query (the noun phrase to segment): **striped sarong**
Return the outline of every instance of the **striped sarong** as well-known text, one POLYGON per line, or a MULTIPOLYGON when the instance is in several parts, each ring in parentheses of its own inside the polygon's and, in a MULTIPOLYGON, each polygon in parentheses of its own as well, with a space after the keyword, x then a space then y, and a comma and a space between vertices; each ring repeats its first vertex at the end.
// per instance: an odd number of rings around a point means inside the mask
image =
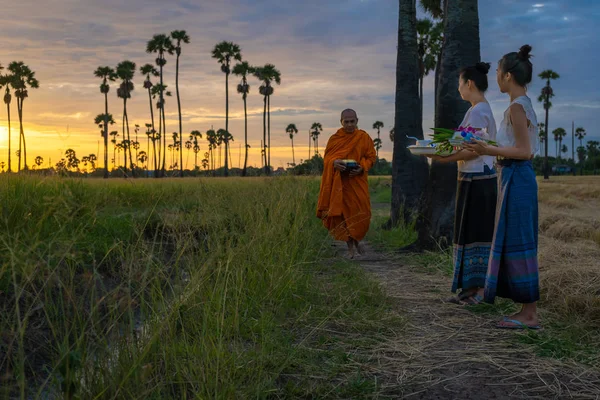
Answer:
POLYGON ((495 229, 485 285, 485 302, 493 303, 496 296, 507 298, 519 303, 532 303, 539 300, 539 275, 537 254, 538 248, 538 200, 537 183, 531 161, 505 160, 499 163, 498 171, 499 175, 499 193, 497 205, 495 229))
POLYGON ((484 287, 494 231, 495 215, 497 196, 497 186, 496 171, 486 166, 483 173, 458 173, 455 217, 454 221, 453 252, 454 276, 452 286, 452 292, 462 289, 480 288, 484 287))

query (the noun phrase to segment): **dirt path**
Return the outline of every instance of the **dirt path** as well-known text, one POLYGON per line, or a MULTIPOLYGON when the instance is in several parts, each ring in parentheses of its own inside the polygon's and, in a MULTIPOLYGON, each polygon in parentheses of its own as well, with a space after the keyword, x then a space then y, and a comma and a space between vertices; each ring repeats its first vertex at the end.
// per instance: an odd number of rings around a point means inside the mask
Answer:
POLYGON ((517 343, 513 336, 524 333, 494 329, 494 319, 473 313, 459 306, 441 302, 441 297, 448 297, 448 278, 439 274, 426 274, 409 265, 403 265, 398 256, 379 253, 367 244, 367 253, 359 262, 362 267, 377 278, 400 311, 409 321, 405 332, 398 332, 397 337, 384 343, 368 357, 372 362, 371 373, 378 377, 381 397, 388 398, 428 399, 494 399, 521 398, 600 399, 600 371, 588 367, 547 358, 537 357, 527 345, 517 343))

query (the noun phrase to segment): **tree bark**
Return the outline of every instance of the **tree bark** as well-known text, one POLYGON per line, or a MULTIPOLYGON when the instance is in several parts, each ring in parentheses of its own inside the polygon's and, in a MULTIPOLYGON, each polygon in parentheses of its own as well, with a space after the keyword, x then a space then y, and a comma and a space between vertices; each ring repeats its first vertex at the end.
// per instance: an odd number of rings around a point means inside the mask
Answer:
POLYGON ((245 152, 244 165, 242 173, 242 176, 246 176, 247 172, 248 150, 248 134, 247 113, 247 96, 245 92, 243 95, 244 108, 245 126, 245 152))
POLYGON ((398 38, 396 76, 395 116, 394 131, 392 173, 392 195, 390 219, 391 224, 395 225, 402 221, 408 221, 412 219, 418 206, 427 177, 427 163, 425 158, 412 155, 407 147, 410 143, 407 136, 412 136, 422 139, 423 135, 419 98, 419 74, 416 21, 416 5, 414 0, 399 0, 399 9, 398 38))
POLYGON ((182 179, 184 175, 183 170, 183 160, 182 151, 183 147, 182 124, 182 119, 181 108, 179 88, 178 84, 179 72, 179 56, 180 58, 179 51, 176 58, 176 93, 178 109, 179 123, 179 129, 180 151, 179 150, 180 158, 180 176, 182 179))
MULTIPOLYGON (((545 107, 545 136, 544 147, 545 151, 544 162, 544 180, 549 180, 548 157, 548 152, 549 130, 548 124, 549 116, 549 109, 547 105, 549 101, 549 92, 547 89, 546 94, 545 107)), ((549 87, 549 80, 546 86, 549 87)))
MULTIPOLYGON (((462 100, 458 91, 459 72, 462 67, 476 64, 480 59, 479 22, 477 0, 446 1, 444 16, 444 44, 442 50, 437 97, 435 127, 453 128, 458 127, 469 107, 468 103, 462 100)), ((457 172, 457 163, 441 163, 434 161, 431 166, 426 191, 417 223, 418 237, 418 248, 429 249, 439 246, 447 246, 452 244, 457 172)))

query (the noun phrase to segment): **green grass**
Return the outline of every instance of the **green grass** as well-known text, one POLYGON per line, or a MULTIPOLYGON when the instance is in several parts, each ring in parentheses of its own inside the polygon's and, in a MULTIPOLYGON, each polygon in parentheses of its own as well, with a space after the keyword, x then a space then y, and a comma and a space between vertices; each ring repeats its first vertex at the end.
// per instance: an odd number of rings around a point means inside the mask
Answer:
POLYGON ((54 394, 69 398, 153 398, 346 397, 371 397, 377 392, 376 377, 361 370, 361 365, 368 362, 356 349, 366 350, 403 327, 402 319, 396 315, 376 283, 356 265, 329 261, 331 242, 314 213, 319 183, 313 179, 147 180, 132 181, 66 180, 1 176, 0 189, 0 397, 45 397, 54 394))

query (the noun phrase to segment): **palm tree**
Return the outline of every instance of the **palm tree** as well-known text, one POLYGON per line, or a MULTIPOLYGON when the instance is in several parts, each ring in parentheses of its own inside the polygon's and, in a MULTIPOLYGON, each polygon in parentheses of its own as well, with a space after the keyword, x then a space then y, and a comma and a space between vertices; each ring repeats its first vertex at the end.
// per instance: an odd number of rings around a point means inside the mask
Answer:
POLYGON ((421 114, 423 107, 423 87, 424 77, 428 75, 431 71, 435 70, 440 53, 443 40, 442 34, 443 32, 443 23, 435 23, 431 20, 426 18, 417 20, 417 41, 419 61, 419 95, 421 114))
MULTIPOLYGON (((95 117, 94 122, 100 129, 101 135, 104 139, 104 164, 105 170, 103 174, 104 179, 108 179, 108 126, 116 124, 112 115, 113 114, 99 114, 95 117)), ((107 108, 107 102, 105 102, 105 111, 107 108)), ((102 91, 102 85, 101 88, 102 91)))
MULTIPOLYGON (((113 68, 106 66, 102 67, 98 67, 94 73, 94 75, 102 80, 100 87, 100 92, 104 95, 105 105, 105 113, 100 115, 106 118, 110 117, 112 120, 112 116, 108 112, 108 93, 110 89, 109 81, 115 81, 117 76, 113 68)), ((104 179, 108 179, 108 125, 111 122, 105 119, 103 125, 103 130, 102 135, 104 143, 104 164, 105 170, 103 175, 104 179)), ((97 117, 95 122, 98 126, 99 124, 97 117)), ((114 124, 114 119, 111 123, 114 124)))
POLYGON ((373 129, 377 129, 377 138, 379 143, 379 147, 376 146, 377 152, 377 158, 379 158, 378 153, 380 147, 381 149, 381 142, 382 144, 380 137, 380 129, 384 127, 384 126, 383 122, 379 121, 376 121, 373 125, 373 129))
POLYGON ((228 142, 233 141, 233 137, 230 132, 229 132, 224 129, 219 129, 217 132, 218 143, 220 147, 221 142, 222 143, 224 144, 225 160, 225 172, 224 176, 228 176, 228 162, 230 154, 230 146, 228 142))
POLYGON ((113 137, 111 140, 112 145, 113 143, 113 159, 112 157, 113 165, 113 169, 117 168, 116 167, 116 151, 119 147, 117 143, 117 141, 118 131, 112 131, 108 134, 113 137))
POLYGON ((394 142, 395 130, 396 129, 392 128, 389 133, 390 141, 393 143, 394 142))
POLYGON ((547 135, 545 129, 545 124, 543 123, 538 123, 538 135, 540 142, 540 144, 544 144, 544 143, 546 140, 547 135))
POLYGON ((561 152, 565 154, 568 152, 568 148, 567 145, 563 145, 565 144, 561 145, 561 152))
MULTIPOLYGON (((168 85, 156 84, 151 88, 153 99, 158 97, 159 99, 156 104, 156 106, 159 112, 159 129, 157 133, 158 142, 159 144, 158 148, 159 170, 163 176, 164 174, 164 166, 166 158, 164 150, 166 147, 166 132, 164 132, 166 129, 166 119, 164 110, 164 106, 166 102, 164 97, 171 97, 171 92, 166 90, 168 85), (162 92, 163 94, 162 101, 160 98, 162 92), (162 166, 159 165, 162 161, 162 166)), ((156 177, 160 176, 159 175, 157 170, 157 172, 156 177)))
MULTIPOLYGON (((460 69, 463 65, 473 65, 480 61, 480 50, 478 4, 477 0, 457 0, 453 1, 444 1, 444 40, 438 72, 438 81, 435 118, 435 127, 455 127, 459 125, 468 107, 468 103, 461 100, 458 90, 459 75, 460 69)), ((457 171, 456 163, 441 163, 433 160, 431 167, 417 222, 418 238, 417 247, 424 248, 432 248, 439 245, 446 246, 452 243, 457 171)), ((412 181, 420 181, 420 176, 411 176, 412 181)), ((407 145, 404 143, 395 143, 395 145, 407 145)))
MULTIPOLYGON (((222 72, 225 73, 225 83, 226 91, 225 95, 226 111, 226 115, 225 132, 229 132, 228 125, 229 112, 228 95, 228 78, 231 71, 231 64, 232 60, 241 61, 242 58, 240 46, 232 42, 223 41, 215 45, 212 51, 212 57, 216 59, 221 65, 222 72)), ((224 175, 228 177, 228 165, 227 140, 225 143, 226 148, 225 159, 225 164, 224 175)))
POLYGON ((293 138, 294 140, 294 135, 298 133, 298 130, 295 124, 289 124, 286 129, 286 133, 288 133, 292 143, 293 162, 293 166, 295 166, 296 165, 295 160, 294 145, 293 138))
POLYGON ((26 144, 23 126, 23 105, 24 101, 28 96, 28 92, 27 88, 39 88, 39 82, 35 77, 35 73, 26 65, 20 61, 18 62, 11 62, 8 67, 13 77, 9 82, 15 91, 15 96, 17 99, 17 105, 20 125, 19 160, 18 171, 20 171, 21 163, 21 154, 23 157, 23 169, 27 170, 26 144))
POLYGON ((215 166, 213 150, 217 147, 217 136, 216 132, 212 129, 211 129, 206 132, 206 140, 208 141, 209 145, 209 154, 211 170, 213 171, 213 176, 215 173, 215 166))
MULTIPOLYGON (((137 161, 142 165, 143 165, 147 162, 148 158, 148 153, 147 155, 146 151, 141 151, 137 156, 137 161)), ((148 170, 148 166, 146 165, 145 164, 145 169, 148 170)))
POLYGON ((254 75, 263 83, 259 89, 260 94, 264 96, 263 129, 263 144, 265 165, 264 166, 266 174, 270 174, 270 97, 274 92, 274 88, 272 87, 272 83, 281 84, 281 75, 280 71, 276 69, 274 65, 270 64, 267 64, 262 67, 255 68, 254 75), (268 130, 266 119, 268 115, 268 130))
POLYGON ((563 139, 567 134, 564 128, 557 128, 551 132, 554 134, 554 139, 556 143, 556 156, 558 159, 560 155, 559 150, 562 146, 562 141, 563 139))
MULTIPOLYGON (((181 106, 179 90, 179 60, 181 53, 181 42, 188 44, 190 43, 190 38, 187 34, 185 30, 176 30, 171 32, 171 38, 176 42, 175 46, 176 60, 176 94, 178 107, 179 125, 179 137, 182 137, 182 121, 181 106)), ((183 160, 182 151, 180 151, 180 177, 183 177, 183 160)))
POLYGON ((193 150, 195 154, 194 170, 196 170, 198 165, 198 159, 197 161, 198 153, 200 150, 199 143, 198 139, 202 139, 202 135, 200 131, 196 130, 194 130, 190 133, 189 140, 191 141, 193 150))
MULTIPOLYGON (((131 141, 127 111, 127 100, 131 97, 131 93, 134 89, 134 85, 132 81, 136 70, 136 63, 126 60, 117 65, 116 72, 117 77, 122 81, 117 93, 118 97, 123 99, 123 138, 128 142, 124 150, 128 153, 130 166, 132 174, 134 176, 134 169, 133 160, 131 152, 131 141)), ((124 168, 125 176, 127 173, 127 166, 125 162, 124 168)))
POLYGON ((153 108, 152 99, 152 92, 153 84, 150 77, 157 77, 160 75, 158 70, 151 64, 144 64, 140 69, 140 73, 145 76, 144 87, 148 91, 150 112, 151 118, 151 128, 155 130, 155 125, 153 108))
POLYGON ((248 62, 244 61, 235 65, 232 71, 233 74, 237 76, 241 76, 241 83, 237 87, 237 92, 241 94, 243 99, 244 105, 245 146, 244 166, 242 172, 242 176, 246 176, 247 169, 248 155, 248 151, 249 147, 248 143, 247 110, 247 96, 249 92, 250 87, 247 81, 247 77, 254 72, 254 67, 250 66, 248 62))
POLYGON ((377 159, 379 160, 379 156, 378 155, 379 151, 382 147, 382 142, 380 138, 377 138, 373 140, 374 146, 376 150, 377 155, 377 159))
POLYGON ((585 147, 581 146, 580 146, 577 148, 577 152, 578 160, 580 164, 580 175, 583 175, 583 163, 585 160, 586 154, 587 152, 585 147))
MULTIPOLYGON (((172 55, 174 52, 174 47, 170 37, 165 34, 159 34, 153 36, 152 40, 148 41, 146 49, 147 53, 157 53, 156 63, 159 67, 160 85, 158 91, 159 101, 160 107, 159 112, 160 112, 159 121, 162 121, 162 129, 159 133, 159 138, 162 137, 163 141, 162 146, 158 149, 166 148, 166 133, 164 103, 164 93, 166 89, 163 80, 163 69, 167 62, 165 55, 167 53, 172 55)), ((162 151, 162 158, 161 175, 164 176, 165 170, 166 155, 164 151, 162 151)))
POLYGON ((582 147, 583 146, 582 141, 583 139, 586 135, 586 130, 582 127, 578 127, 575 131, 575 135, 580 142, 580 146, 582 147))
POLYGON ((315 155, 319 155, 318 146, 318 136, 319 136, 323 129, 321 123, 315 122, 311 125, 311 135, 315 144, 315 155))
MULTIPOLYGON (((13 76, 9 74, 5 75, 0 75, 0 90, 4 85, 5 89, 4 102, 7 107, 7 112, 8 134, 8 168, 7 172, 11 172, 11 136, 11 126, 10 105, 12 100, 12 96, 10 91, 11 83, 13 76)), ((0 70, 3 69, 0 65, 0 70)))
MULTIPOLYGON (((546 80, 546 85, 542 89, 540 96, 538 97, 538 101, 543 103, 545 111, 545 121, 544 125, 547 133, 549 130, 549 110, 552 106, 550 99, 555 96, 552 88, 550 84, 551 80, 555 80, 560 78, 559 74, 551 70, 543 70, 538 76, 542 79, 546 80)), ((549 179, 548 160, 548 142, 546 139, 544 146, 544 179, 549 179)))
POLYGON ((207 151, 204 155, 204 157, 201 161, 202 163, 202 167, 206 170, 208 169, 209 165, 209 154, 207 151))
POLYGON ((35 164, 38 168, 42 165, 44 160, 43 159, 41 156, 37 156, 35 159, 35 164))

